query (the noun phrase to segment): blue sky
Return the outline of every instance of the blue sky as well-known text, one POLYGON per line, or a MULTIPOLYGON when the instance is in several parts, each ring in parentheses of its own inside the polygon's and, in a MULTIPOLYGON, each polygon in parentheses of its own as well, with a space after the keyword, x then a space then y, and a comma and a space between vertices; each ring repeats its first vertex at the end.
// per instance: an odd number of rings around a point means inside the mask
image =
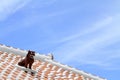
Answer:
POLYGON ((18 48, 29 50, 34 50, 39 53, 44 54, 53 53, 56 61, 63 63, 79 69, 108 79, 109 80, 119 80, 120 66, 120 12, 120 1, 118 0, 0 0, 0 43, 18 48))

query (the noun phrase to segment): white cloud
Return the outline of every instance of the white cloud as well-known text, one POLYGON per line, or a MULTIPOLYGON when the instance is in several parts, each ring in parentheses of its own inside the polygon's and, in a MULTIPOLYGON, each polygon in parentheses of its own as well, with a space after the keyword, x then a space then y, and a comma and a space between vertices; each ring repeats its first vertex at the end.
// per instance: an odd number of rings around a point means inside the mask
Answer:
POLYGON ((0 0, 0 21, 4 20, 9 16, 14 13, 18 10, 26 5, 30 0, 0 0))
POLYGON ((90 33, 94 32, 100 29, 104 29, 103 28, 107 26, 105 25, 109 25, 112 21, 112 17, 109 16, 109 17, 103 19, 99 21, 94 23, 93 25, 88 28, 84 30, 80 33, 80 32, 77 34, 72 35, 65 38, 59 41, 60 44, 60 42, 64 42, 78 38, 84 35, 86 35, 90 33))
MULTIPOLYGON (((67 41, 66 43, 65 43, 54 51, 54 53, 58 53, 55 55, 58 55, 57 59, 60 59, 62 63, 63 62, 70 62, 72 60, 76 61, 83 64, 91 64, 104 67, 109 68, 107 67, 112 67, 112 65, 116 65, 113 61, 113 63, 108 62, 113 58, 110 57, 113 57, 113 53, 104 53, 104 49, 112 44, 113 44, 120 41, 120 30, 119 32, 120 28, 119 25, 120 16, 112 16, 114 17, 109 17, 105 19, 104 20, 97 23, 98 24, 94 24, 94 26, 90 29, 88 29, 79 34, 75 35, 74 35, 71 37, 66 38, 62 40, 62 42, 67 41), (99 56, 104 56, 102 57, 99 56), (62 56, 61 54, 62 52, 62 56), (61 59, 62 57, 62 61, 61 59), (105 56, 107 57, 104 57, 105 56)), ((114 53, 114 50, 113 51, 114 53)))

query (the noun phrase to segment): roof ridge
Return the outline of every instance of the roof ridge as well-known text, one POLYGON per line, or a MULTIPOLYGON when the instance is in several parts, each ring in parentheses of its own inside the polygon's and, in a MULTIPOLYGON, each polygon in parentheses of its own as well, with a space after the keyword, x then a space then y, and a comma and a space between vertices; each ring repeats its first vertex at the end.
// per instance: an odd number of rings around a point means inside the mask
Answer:
POLYGON ((93 80, 95 79, 96 80, 108 80, 103 78, 102 78, 98 76, 85 72, 81 70, 79 70, 75 68, 71 67, 67 65, 65 65, 61 63, 57 62, 53 60, 44 59, 46 60, 43 61, 48 62, 55 65, 63 68, 64 69, 71 71, 75 73, 77 73, 81 75, 83 75, 87 78, 93 78, 93 80))
MULTIPOLYGON (((18 55, 21 55, 23 57, 26 56, 26 55, 28 51, 26 50, 24 50, 19 48, 15 48, 11 46, 5 46, 7 45, 0 44, 0 51, 4 52, 11 53, 18 55), (23 54, 21 54, 21 53, 22 53, 23 54)), ((35 59, 40 59, 38 58, 44 59, 42 58, 50 59, 52 58, 48 55, 49 56, 38 53, 36 53, 36 55, 35 59)))
MULTIPOLYGON (((38 53, 36 53, 35 59, 50 63, 56 66, 58 66, 66 70, 73 71, 71 72, 77 73, 81 75, 83 75, 87 78, 90 78, 94 80, 108 80, 103 78, 102 78, 92 74, 84 72, 84 71, 76 69, 77 68, 73 68, 69 66, 62 64, 51 59, 51 57, 46 55, 42 55, 38 53)), ((15 54, 20 55, 23 57, 27 54, 27 50, 23 50, 18 48, 14 48, 10 46, 5 46, 7 45, 0 44, 0 51, 7 52, 7 53, 11 53, 15 54)))

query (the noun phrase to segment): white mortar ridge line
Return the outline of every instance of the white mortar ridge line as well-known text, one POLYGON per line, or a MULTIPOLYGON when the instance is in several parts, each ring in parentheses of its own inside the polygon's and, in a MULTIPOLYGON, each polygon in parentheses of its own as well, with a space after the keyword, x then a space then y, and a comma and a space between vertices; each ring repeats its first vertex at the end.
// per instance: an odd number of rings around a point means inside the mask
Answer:
POLYGON ((42 71, 45 72, 49 70, 49 68, 46 68, 42 71))
POLYGON ((4 53, 0 55, 0 61, 1 59, 5 54, 4 53))
POLYGON ((58 66, 53 66, 52 69, 53 70, 58 66))
POLYGON ((42 72, 41 74, 41 78, 44 78, 45 76, 45 72, 42 72))
POLYGON ((51 64, 49 63, 48 62, 47 67, 50 67, 51 64))
POLYGON ((56 71, 59 72, 63 69, 61 68, 60 68, 56 71))
POLYGON ((46 62, 42 62, 41 65, 44 65, 45 63, 46 62))
POLYGON ((89 78, 86 79, 89 80, 89 78))
POLYGON ((63 75, 67 75, 65 74, 69 71, 65 70, 62 74, 63 75))
POLYGON ((24 80, 29 80, 30 76, 30 74, 27 74, 27 75, 24 80))
POLYGON ((15 70, 17 70, 17 68, 14 68, 10 73, 8 76, 8 79, 12 78, 12 76, 15 70))
MULTIPOLYGON (((7 56, 4 61, 5 62, 0 62, 3 64, 5 64, 7 62, 8 58, 7 56)), ((5 53, 4 55, 6 55, 5 53)))
POLYGON ((27 68, 20 66, 16 64, 15 67, 16 67, 24 71, 32 72, 36 74, 37 72, 37 71, 27 68))
POLYGON ((10 46, 8 46, 4 44, 0 44, 0 46, 8 47, 11 48, 21 50, 26 51, 28 50, 22 50, 24 49, 17 48, 10 46))
POLYGON ((19 79, 21 75, 23 72, 24 71, 19 71, 21 72, 17 75, 16 80, 21 80, 19 79))
POLYGON ((4 70, 3 69, 1 75, 3 76, 8 68, 9 67, 12 65, 9 65, 5 67, 4 70))
POLYGON ((74 78, 75 80, 79 78, 80 77, 75 76, 74 78))
MULTIPOLYGON (((27 52, 27 50, 23 50, 18 48, 14 48, 10 46, 2 45, 0 45, 0 51, 9 53, 13 53, 17 55, 21 55, 23 57, 26 56, 27 52), (23 54, 21 54, 21 53, 22 53, 23 54)), ((36 53, 35 59, 45 59, 43 58, 52 59, 50 57, 42 54, 36 53)))
MULTIPOLYGON (((83 80, 85 80, 85 78, 82 74, 81 77, 83 80)), ((89 79, 91 80, 91 78, 89 79)))
MULTIPOLYGON (((2 76, 8 68, 8 67, 13 66, 12 64, 15 58, 15 57, 14 55, 13 60, 10 61, 8 66, 5 68, 4 69, 1 74, 2 76)), ((4 63, 3 61, 2 64, 0 66, 4 65, 7 61, 8 64, 8 59, 11 58, 11 54, 8 54, 8 58, 7 56, 4 63)), ((6 53, 6 52, 5 51, 5 53, 6 53)), ((5 54, 4 53, 4 55, 5 55, 5 54)), ((12 71, 13 71, 13 70, 12 69, 12 71)), ((11 73, 10 72, 10 74, 11 74, 11 73)), ((9 75, 8 74, 8 76, 9 76, 9 75)))
MULTIPOLYGON (((8 66, 6 66, 6 69, 5 67, 1 74, 2 75, 5 73, 8 68, 8 67, 13 66, 10 64, 12 64, 15 58, 14 56, 12 61, 10 61, 8 66)), ((9 54, 4 63, 7 63, 5 62, 9 63, 8 62, 7 60, 11 57, 10 54, 9 54)))
POLYGON ((37 67, 36 70, 37 72, 45 65, 41 65, 37 67))
MULTIPOLYGON (((72 71, 81 75, 84 75, 85 77, 92 78, 96 80, 96 79, 99 80, 107 80, 102 78, 101 78, 97 76, 93 75, 87 73, 76 69, 69 66, 66 66, 62 64, 52 60, 47 56, 38 54, 36 54, 35 59, 45 61, 43 62, 48 62, 52 64, 63 68, 63 69, 72 70, 72 71)), ((0 51, 6 52, 5 51, 9 53, 10 52, 11 52, 18 55, 25 56, 27 53, 27 51, 25 51, 13 48, 12 50, 11 48, 4 45, 0 45, 0 51)))
POLYGON ((96 79, 99 80, 107 80, 102 78, 101 78, 97 76, 92 75, 79 70, 75 69, 76 68, 72 68, 68 66, 66 66, 64 65, 51 60, 45 59, 43 61, 49 62, 54 65, 61 67, 64 69, 71 70, 69 71, 73 70, 72 71, 81 75, 84 75, 85 77, 92 78, 96 80, 96 79))

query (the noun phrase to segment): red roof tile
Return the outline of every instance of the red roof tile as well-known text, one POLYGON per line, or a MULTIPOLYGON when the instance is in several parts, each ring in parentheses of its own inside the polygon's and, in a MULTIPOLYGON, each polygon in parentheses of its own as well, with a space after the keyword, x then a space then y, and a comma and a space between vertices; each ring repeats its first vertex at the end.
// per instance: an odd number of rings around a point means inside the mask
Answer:
MULTIPOLYGON (((81 71, 70 67, 68 66, 65 66, 66 65, 60 64, 61 63, 55 62, 56 61, 50 60, 47 56, 43 56, 42 58, 41 55, 39 54, 40 57, 39 57, 40 59, 36 59, 35 62, 33 64, 32 69, 38 72, 35 75, 31 75, 31 74, 24 72, 24 70, 22 70, 16 67, 16 65, 23 57, 22 54, 18 54, 16 53, 17 51, 16 49, 15 50, 11 50, 11 48, 9 48, 9 50, 8 50, 8 47, 7 48, 5 48, 2 46, 2 47, 0 47, 0 50, 1 52, 0 52, 0 80, 6 80, 9 79, 9 80, 23 80, 24 79, 24 80, 105 80, 105 79, 96 76, 98 76, 90 75, 87 73, 81 71), (11 52, 14 52, 14 53, 11 53, 11 52), (15 51, 16 50, 16 52, 15 51), (3 50, 4 49, 4 50, 3 50), (6 49, 6 50, 5 49, 6 49), (6 52, 5 52, 6 51, 6 52)), ((18 51, 19 52, 19 50, 18 51)))

